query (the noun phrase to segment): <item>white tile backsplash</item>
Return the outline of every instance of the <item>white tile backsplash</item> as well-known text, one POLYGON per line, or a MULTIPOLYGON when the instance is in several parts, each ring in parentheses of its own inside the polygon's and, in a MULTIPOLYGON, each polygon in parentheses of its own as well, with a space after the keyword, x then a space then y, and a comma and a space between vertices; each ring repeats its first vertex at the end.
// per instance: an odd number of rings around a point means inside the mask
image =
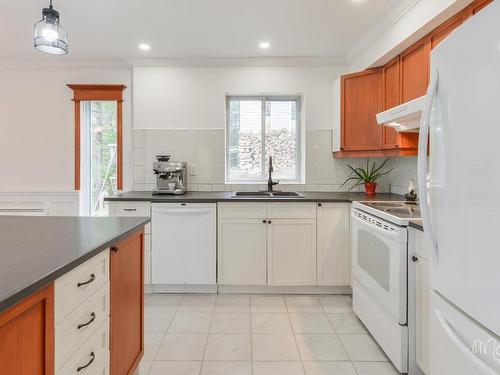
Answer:
MULTIPOLYGON (((152 171, 152 164, 158 154, 164 154, 171 155, 172 160, 185 161, 190 165, 196 165, 196 176, 191 176, 188 169, 188 191, 221 191, 252 190, 265 189, 267 185, 257 185, 225 184, 225 145, 223 129, 197 129, 181 130, 159 129, 145 130, 134 130, 134 190, 148 191, 155 187, 156 179, 152 171)), ((327 129, 306 130, 305 170, 306 184, 282 184, 281 189, 288 191, 337 191, 350 173, 347 163, 353 166, 364 165, 367 159, 333 159, 331 148, 331 130, 327 129)), ((390 158, 387 164, 387 168, 393 168, 392 172, 380 179, 377 191, 404 194, 411 178, 417 184, 417 157, 390 158)), ((380 164, 384 159, 372 159, 380 164)), ((362 191, 362 186, 352 191, 362 191)), ((343 187, 342 191, 347 190, 349 185, 343 187)))

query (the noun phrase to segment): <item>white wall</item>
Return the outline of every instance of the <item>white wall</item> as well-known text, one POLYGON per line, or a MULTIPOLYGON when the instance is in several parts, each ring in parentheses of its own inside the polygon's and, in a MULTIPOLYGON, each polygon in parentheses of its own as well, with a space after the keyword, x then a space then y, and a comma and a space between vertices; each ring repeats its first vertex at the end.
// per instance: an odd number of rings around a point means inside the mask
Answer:
MULTIPOLYGON (((32 65, 19 67, 13 66, 0 68, 0 191, 7 192, 29 191, 40 192, 73 191, 74 185, 74 107, 72 100, 72 90, 65 86, 69 83, 119 83, 131 86, 131 69, 104 67, 77 67, 79 68, 37 66, 32 65)), ((124 162, 126 167, 124 171, 125 188, 131 189, 132 182, 131 163, 132 158, 131 125, 131 88, 124 91, 124 162)))
POLYGON ((224 129, 225 119, 225 95, 301 95, 304 101, 302 109, 305 115, 305 124, 307 129, 325 129, 332 128, 331 117, 332 107, 331 102, 332 84, 345 68, 339 67, 135 67, 134 72, 134 129, 224 129))
POLYGON ((351 62, 349 66, 349 72, 363 70, 369 67, 373 67, 382 65, 403 51, 453 15, 470 4, 474 0, 418 0, 403 14, 399 15, 397 19, 391 21, 387 20, 382 24, 380 29, 376 30, 370 35, 360 44, 351 58, 351 62))

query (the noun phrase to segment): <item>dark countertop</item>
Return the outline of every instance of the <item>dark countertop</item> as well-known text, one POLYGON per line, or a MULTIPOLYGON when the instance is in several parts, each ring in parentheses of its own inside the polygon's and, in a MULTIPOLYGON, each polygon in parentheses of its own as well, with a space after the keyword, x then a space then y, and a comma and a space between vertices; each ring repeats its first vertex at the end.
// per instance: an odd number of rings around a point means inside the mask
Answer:
POLYGON ((414 220, 410 220, 409 225, 411 227, 421 231, 424 231, 423 227, 422 220, 416 219, 414 220))
POLYGON ((0 312, 8 308, 99 253, 111 245, 125 238, 142 227, 149 222, 150 218, 128 217, 56 217, 0 216, 0 312))
POLYGON ((339 192, 303 192, 304 198, 293 197, 281 198, 259 197, 255 198, 243 197, 233 198, 234 192, 188 192, 183 195, 152 195, 152 192, 146 192, 132 191, 119 194, 112 197, 105 198, 106 201, 137 201, 175 203, 183 202, 186 203, 205 203, 228 202, 329 202, 342 202, 365 201, 405 201, 404 196, 386 193, 381 193, 374 196, 368 196, 363 193, 339 192))

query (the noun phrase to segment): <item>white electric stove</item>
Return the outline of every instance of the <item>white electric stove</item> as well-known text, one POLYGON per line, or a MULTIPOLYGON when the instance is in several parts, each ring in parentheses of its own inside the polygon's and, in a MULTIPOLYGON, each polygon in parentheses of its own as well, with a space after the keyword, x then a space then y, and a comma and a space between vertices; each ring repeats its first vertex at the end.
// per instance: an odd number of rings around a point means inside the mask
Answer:
POLYGON ((351 211, 352 229, 353 308, 355 312, 390 359, 396 368, 402 373, 421 374, 415 364, 413 352, 413 317, 414 303, 407 295, 414 287, 413 275, 409 271, 408 240, 408 221, 421 218, 418 204, 411 202, 354 202, 351 211))

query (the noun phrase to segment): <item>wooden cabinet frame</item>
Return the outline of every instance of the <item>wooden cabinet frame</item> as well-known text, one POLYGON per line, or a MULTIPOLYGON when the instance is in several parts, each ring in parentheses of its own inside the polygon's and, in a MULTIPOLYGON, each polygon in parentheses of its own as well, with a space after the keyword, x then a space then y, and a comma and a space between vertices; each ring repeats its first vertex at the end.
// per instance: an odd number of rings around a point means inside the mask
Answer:
POLYGON ((123 110, 122 106, 123 100, 122 94, 126 86, 119 84, 68 84, 67 86, 73 90, 74 112, 75 124, 74 128, 75 136, 74 147, 75 151, 74 162, 74 182, 75 190, 80 190, 80 158, 81 154, 80 145, 80 101, 117 101, 117 189, 122 191, 123 187, 123 110))
POLYGON ((27 297, 12 307, 0 314, 0 333, 7 335, 3 344, 11 346, 14 341, 20 346, 15 346, 0 353, 0 372, 9 371, 9 363, 26 360, 26 353, 22 350, 27 346, 33 349, 32 345, 36 345, 37 350, 41 352, 43 358, 33 358, 24 365, 25 370, 29 369, 31 374, 42 373, 45 375, 54 375, 54 287, 52 283, 27 297), (43 342, 34 341, 40 338, 32 335, 34 333, 27 330, 32 324, 41 324, 43 331, 43 342), (39 359, 43 363, 36 363, 39 359))
MULTIPOLYGON (((383 91, 382 86, 382 70, 378 68, 376 69, 370 69, 360 72, 345 75, 341 77, 341 150, 344 152, 361 152, 373 150, 378 150, 382 148, 382 127, 376 130, 377 138, 374 144, 367 146, 362 146, 354 144, 351 144, 347 138, 347 113, 356 112, 349 109, 349 103, 346 97, 347 95, 347 83, 352 80, 360 80, 366 78, 374 77, 378 81, 375 88, 376 92, 370 92, 370 86, 363 89, 367 91, 365 95, 356 97, 356 103, 359 108, 368 108, 377 107, 373 115, 382 110, 383 104, 381 96, 383 91)), ((371 122, 376 126, 376 120, 374 116, 371 122)), ((358 129, 358 134, 363 134, 362 129, 358 129)), ((366 124, 362 124, 362 126, 366 126, 366 124)))
POLYGON ((144 230, 143 228, 111 247, 110 260, 110 375, 133 375, 144 353, 144 230), (138 315, 139 321, 132 319, 134 315, 138 315), (138 325, 133 326, 131 322, 138 325))
MULTIPOLYGON (((362 139, 364 133, 375 132, 376 130, 367 126, 366 121, 362 121, 372 109, 373 105, 379 100, 383 102, 382 109, 386 110, 400 104, 424 95, 426 91, 430 76, 430 51, 435 47, 468 18, 472 16, 490 4, 494 0, 476 0, 444 22, 383 66, 341 76, 341 101, 340 106, 341 136, 341 150, 333 153, 334 158, 355 157, 379 157, 412 156, 417 155, 418 149, 418 133, 397 133, 392 129, 382 127, 380 138, 380 146, 371 145, 361 142, 346 142, 346 129, 349 128, 351 134, 359 134, 362 139), (367 76, 382 71, 382 92, 375 90, 366 82, 364 89, 371 98, 361 98, 355 97, 352 104, 346 103, 345 86, 346 81, 353 78, 367 76), (351 115, 352 113, 356 114, 349 120, 347 115, 351 115), (372 97, 378 95, 382 98, 372 97), (388 78, 392 83, 387 83, 388 78)), ((376 124, 373 118, 374 126, 381 126, 376 124)))

